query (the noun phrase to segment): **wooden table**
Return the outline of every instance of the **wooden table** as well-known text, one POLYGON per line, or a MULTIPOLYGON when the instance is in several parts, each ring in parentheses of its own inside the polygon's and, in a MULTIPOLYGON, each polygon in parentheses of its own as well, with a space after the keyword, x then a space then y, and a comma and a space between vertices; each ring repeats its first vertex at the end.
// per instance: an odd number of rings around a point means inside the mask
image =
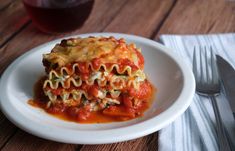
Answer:
MULTIPOLYGON (((133 34, 157 40, 160 34, 192 34, 207 33, 230 32, 235 32, 235 1, 230 0, 143 0, 96 0, 92 13, 84 25, 80 28, 70 34, 77 34, 93 32, 116 32, 133 34)), ((39 31, 33 26, 31 21, 26 13, 20 0, 0 0, 0 74, 2 74, 4 70, 11 62, 23 53, 32 48, 38 45, 69 34, 51 35, 45 34, 39 31)), ((0 111, 0 150, 8 151, 11 150, 62 150, 79 150, 83 151, 98 150, 129 150, 133 151, 138 150, 158 150, 158 132, 144 137, 129 141, 119 143, 98 145, 82 145, 66 144, 45 140, 29 134, 21 130, 7 120, 5 116, 0 111)))

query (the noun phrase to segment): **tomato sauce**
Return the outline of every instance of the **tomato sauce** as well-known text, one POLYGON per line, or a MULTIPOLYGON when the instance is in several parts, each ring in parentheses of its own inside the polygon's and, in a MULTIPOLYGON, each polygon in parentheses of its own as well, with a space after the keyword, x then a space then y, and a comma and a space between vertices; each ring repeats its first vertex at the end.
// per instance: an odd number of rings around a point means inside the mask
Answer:
MULTIPOLYGON (((34 93, 35 95, 33 100, 29 100, 28 103, 29 104, 35 107, 41 108, 45 111, 51 115, 56 117, 67 121, 71 121, 81 123, 100 123, 115 122, 128 120, 142 116, 144 111, 148 109, 152 103, 153 95, 152 93, 154 92, 153 88, 150 84, 149 82, 144 82, 141 86, 142 88, 137 92, 136 92, 129 90, 125 90, 130 92, 124 94, 120 97, 121 101, 120 99, 121 105, 111 106, 110 107, 100 111, 94 111, 90 112, 90 106, 88 105, 80 109, 76 107, 68 107, 61 103, 58 103, 54 105, 50 105, 50 107, 47 106, 48 98, 44 94, 42 89, 44 80, 45 80, 45 77, 42 77, 35 85, 34 89, 34 93), (142 104, 137 107, 139 108, 133 108, 133 103, 128 96, 133 95, 140 97, 138 98, 143 98, 142 104)), ((90 93, 94 95, 97 93, 98 89, 97 85, 95 85, 88 88, 87 88, 90 93)), ((55 90, 54 94, 55 93, 60 93, 55 90)))
POLYGON ((138 68, 133 62, 128 59, 119 59, 118 63, 119 61, 119 67, 121 70, 122 72, 123 70, 126 66, 130 66, 133 72, 134 71, 138 70, 138 68))

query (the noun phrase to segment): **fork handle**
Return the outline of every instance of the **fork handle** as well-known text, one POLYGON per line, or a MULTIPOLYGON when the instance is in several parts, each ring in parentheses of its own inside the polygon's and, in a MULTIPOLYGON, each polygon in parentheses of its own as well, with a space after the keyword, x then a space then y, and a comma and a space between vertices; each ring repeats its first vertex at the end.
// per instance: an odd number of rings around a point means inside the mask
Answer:
POLYGON ((219 150, 222 151, 231 151, 231 148, 230 148, 228 140, 226 136, 224 127, 222 123, 221 117, 219 112, 218 105, 216 99, 216 97, 214 96, 210 96, 210 97, 212 101, 212 105, 213 107, 216 120, 217 136, 218 136, 219 150))

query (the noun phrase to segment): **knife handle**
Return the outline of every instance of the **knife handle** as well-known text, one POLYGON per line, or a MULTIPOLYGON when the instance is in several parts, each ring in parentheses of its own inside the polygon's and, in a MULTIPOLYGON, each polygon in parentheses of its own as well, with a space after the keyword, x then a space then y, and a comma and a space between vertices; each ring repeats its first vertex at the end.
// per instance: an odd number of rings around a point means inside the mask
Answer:
POLYGON ((212 101, 212 105, 213 107, 216 120, 216 125, 218 140, 219 146, 219 150, 222 151, 231 151, 231 148, 230 148, 228 140, 226 136, 225 131, 221 118, 219 111, 218 106, 216 99, 216 96, 210 96, 210 97, 212 101))

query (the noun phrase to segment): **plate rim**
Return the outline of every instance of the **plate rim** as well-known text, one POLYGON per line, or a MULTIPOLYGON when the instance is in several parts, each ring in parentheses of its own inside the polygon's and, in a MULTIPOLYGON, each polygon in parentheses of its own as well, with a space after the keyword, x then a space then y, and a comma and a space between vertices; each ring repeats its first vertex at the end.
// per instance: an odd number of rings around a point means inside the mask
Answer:
POLYGON ((164 127, 172 122, 187 109, 192 101, 193 96, 195 91, 195 82, 193 74, 191 70, 188 65, 179 58, 180 57, 168 48, 157 42, 146 38, 134 35, 119 33, 102 32, 104 33, 95 33, 77 34, 56 39, 45 43, 31 49, 25 53, 16 58, 4 71, 0 80, 0 108, 3 114, 13 123, 18 127, 31 134, 38 136, 42 138, 51 140, 59 142, 77 144, 102 144, 113 143, 130 140, 150 134, 164 127), (113 129, 103 130, 97 130, 93 131, 85 130, 71 130, 67 129, 70 135, 74 133, 76 135, 80 134, 82 136, 82 139, 78 139, 78 137, 71 137, 69 138, 60 133, 55 136, 53 132, 57 130, 57 129, 49 132, 45 131, 45 125, 44 128, 42 123, 41 126, 43 127, 33 127, 29 128, 24 124, 27 119, 26 117, 20 114, 17 116, 21 118, 14 117, 10 111, 9 106, 11 109, 11 103, 2 101, 7 99, 3 92, 8 92, 3 88, 6 83, 7 75, 14 69, 15 65, 29 55, 46 46, 61 40, 67 38, 78 36, 82 37, 91 36, 107 36, 122 37, 126 39, 133 39, 154 47, 158 48, 158 50, 164 53, 174 61, 179 67, 182 73, 183 79, 183 86, 181 92, 178 97, 172 105, 164 111, 156 116, 162 119, 171 115, 171 119, 164 120, 156 126, 150 126, 156 122, 156 117, 146 120, 140 123, 135 124, 127 127, 115 128, 115 133, 113 129), (95 134, 100 137, 98 139, 94 137, 89 139, 83 136, 87 134, 91 135, 95 134), (132 132, 131 134, 127 133, 126 135, 119 135, 128 131, 130 127, 135 129, 135 133, 132 132), (143 129, 142 126, 147 126, 148 128, 143 129), (173 115, 169 112, 175 111, 173 115), (181 108, 177 110, 177 109, 180 104, 181 108), (186 97, 186 101, 184 100, 186 97))

